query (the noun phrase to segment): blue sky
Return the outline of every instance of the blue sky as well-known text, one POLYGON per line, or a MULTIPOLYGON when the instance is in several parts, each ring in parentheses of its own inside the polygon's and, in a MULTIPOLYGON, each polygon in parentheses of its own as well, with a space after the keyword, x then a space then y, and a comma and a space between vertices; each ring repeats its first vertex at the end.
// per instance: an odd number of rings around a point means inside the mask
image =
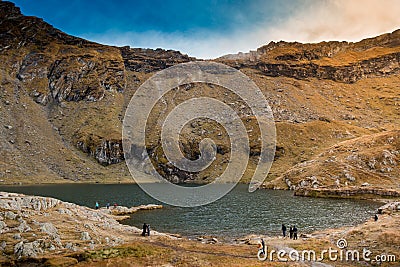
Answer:
POLYGON ((40 17, 54 26, 69 34, 106 44, 117 45, 129 45, 133 47, 141 47, 173 49, 201 58, 213 58, 229 53, 246 52, 274 40, 313 42, 325 40, 357 40, 400 28, 400 6, 396 0, 388 0, 384 2, 372 0, 359 1, 333 0, 194 0, 143 0, 95 1, 79 0, 62 1, 38 0, 34 1, 24 0, 13 0, 24 14, 40 17))

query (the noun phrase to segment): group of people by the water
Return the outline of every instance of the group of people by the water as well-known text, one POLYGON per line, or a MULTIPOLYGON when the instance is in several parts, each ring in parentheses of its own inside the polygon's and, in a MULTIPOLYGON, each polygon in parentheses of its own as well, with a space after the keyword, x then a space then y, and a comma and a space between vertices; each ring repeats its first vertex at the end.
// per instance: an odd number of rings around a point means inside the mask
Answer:
MULTIPOLYGON (((297 240, 298 238, 298 230, 296 226, 294 225, 295 226, 290 226, 289 231, 289 235, 290 239, 297 240)), ((285 224, 282 224, 282 230, 283 236, 285 239, 286 235, 287 227, 286 228, 285 224)))
MULTIPOLYGON (((99 209, 100 207, 99 203, 96 201, 95 205, 95 209, 99 209)), ((110 208, 110 204, 108 201, 106 204, 106 208, 109 209, 110 208)), ((119 205, 116 203, 113 204, 114 208, 115 208, 119 205)))

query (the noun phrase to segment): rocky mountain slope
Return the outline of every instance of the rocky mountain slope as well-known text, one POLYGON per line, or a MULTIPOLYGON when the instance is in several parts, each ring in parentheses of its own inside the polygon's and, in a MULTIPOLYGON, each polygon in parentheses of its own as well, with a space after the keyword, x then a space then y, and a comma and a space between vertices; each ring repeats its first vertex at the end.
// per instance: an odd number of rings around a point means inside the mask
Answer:
MULTIPOLYGON (((2 1, 0 5, 0 179, 1 183, 32 183, 72 181, 97 182, 132 182, 124 162, 121 140, 121 127, 125 109, 136 89, 155 72, 179 63, 191 61, 195 59, 176 51, 106 46, 67 35, 38 18, 25 16, 11 3, 2 1)), ((273 42, 250 53, 225 56, 215 60, 237 68, 250 77, 259 87, 271 106, 277 126, 277 143, 275 159, 267 181, 275 181, 268 186, 286 188, 300 185, 312 188, 311 177, 316 177, 320 187, 336 185, 339 178, 339 187, 359 186, 365 183, 399 191, 399 145, 397 141, 400 119, 400 30, 354 43, 340 42, 327 42, 312 44, 273 42), (390 154, 391 164, 384 167, 383 158, 387 150, 390 154), (374 158, 377 168, 372 170, 367 163, 374 158), (354 177, 356 182, 347 181, 346 173, 354 177), (328 164, 324 162, 334 156, 336 160, 328 164), (390 172, 380 172, 380 168, 391 168, 390 172), (370 143, 376 138, 383 138, 380 142, 370 143), (387 143, 388 138, 393 138, 393 144, 387 143)), ((198 144, 205 137, 213 138, 218 148, 215 162, 201 173, 187 173, 176 168, 166 159, 159 141, 159 126, 170 110, 187 99, 200 96, 214 97, 230 105, 241 117, 250 135, 251 156, 243 182, 247 182, 257 163, 260 149, 258 127, 245 102, 227 90, 211 84, 189 84, 170 91, 154 108, 147 127, 147 150, 157 170, 173 182, 209 182, 225 169, 229 161, 229 140, 220 126, 210 120, 196 120, 184 127, 180 142, 185 155, 193 160, 199 156, 198 144)))
MULTIPOLYGON (((376 195, 391 196, 400 197, 399 186, 400 169, 398 166, 400 158, 399 146, 400 136, 400 130, 393 130, 370 135, 366 135, 341 142, 327 149, 316 157, 311 160, 297 164, 288 170, 283 176, 284 188, 288 187, 292 189, 297 189, 299 194, 309 194, 311 189, 317 196, 319 188, 329 189, 334 192, 332 196, 340 194, 347 195, 345 194, 357 195, 358 193, 376 195), (380 192, 375 190, 377 186, 393 190, 387 190, 380 192), (371 185, 376 185, 371 189, 371 185)), ((267 185, 270 187, 278 187, 283 182, 281 177, 267 185)), ((322 193, 329 193, 329 191, 323 191, 322 193)))

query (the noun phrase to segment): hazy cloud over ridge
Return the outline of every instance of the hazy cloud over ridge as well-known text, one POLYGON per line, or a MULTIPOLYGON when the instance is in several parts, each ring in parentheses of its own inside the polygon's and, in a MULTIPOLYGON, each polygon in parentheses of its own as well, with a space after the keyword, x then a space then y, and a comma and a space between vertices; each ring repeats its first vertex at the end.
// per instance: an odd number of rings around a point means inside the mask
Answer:
POLYGON ((400 0, 252 0, 173 0, 169 1, 155 0, 121 0, 117 1, 101 0, 94 2, 86 0, 70 0, 68 4, 55 2, 50 0, 42 0, 42 5, 37 5, 35 1, 15 0, 25 14, 39 16, 67 33, 102 43, 111 45, 173 49, 200 58, 214 58, 228 53, 247 52, 270 42, 282 40, 289 41, 312 42, 335 40, 355 41, 374 36, 400 28, 400 0))
POLYGON ((240 29, 240 24, 235 31, 226 34, 216 33, 206 30, 189 35, 178 32, 167 33, 154 31, 138 33, 131 32, 119 33, 110 32, 103 35, 88 35, 87 37, 106 43, 111 43, 119 45, 131 45, 137 47, 160 47, 179 50, 190 55, 202 58, 213 58, 229 53, 246 52, 254 49, 271 41, 283 40, 288 41, 315 42, 333 40, 357 41, 361 39, 374 36, 400 28, 400 3, 396 0, 379 1, 375 0, 333 0, 329 1, 307 1, 302 7, 292 11, 288 17, 265 23, 260 22, 253 28, 240 29))

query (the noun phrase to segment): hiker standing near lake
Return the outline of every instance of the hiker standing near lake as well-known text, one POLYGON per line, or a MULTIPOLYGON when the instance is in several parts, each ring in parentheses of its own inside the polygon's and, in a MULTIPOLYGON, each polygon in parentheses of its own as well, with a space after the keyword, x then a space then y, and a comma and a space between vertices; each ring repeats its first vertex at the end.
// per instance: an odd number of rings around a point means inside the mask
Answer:
POLYGON ((265 255, 265 243, 263 239, 261 239, 261 245, 262 247, 261 248, 264 255, 265 255))
POLYGON ((293 239, 296 240, 298 239, 297 234, 297 229, 295 225, 293 228, 293 239))
POLYGON ((286 231, 287 229, 285 225, 283 223, 282 226, 282 231, 284 239, 286 236, 286 231))
POLYGON ((289 232, 290 238, 291 240, 293 237, 293 226, 290 226, 289 232))
POLYGON ((99 209, 99 204, 96 200, 95 207, 95 209, 99 209))
POLYGON ((145 236, 146 235, 147 229, 147 225, 148 224, 144 223, 142 229, 142 234, 140 235, 145 236))
POLYGON ((147 233, 149 237, 150 235, 150 224, 147 224, 147 233))

